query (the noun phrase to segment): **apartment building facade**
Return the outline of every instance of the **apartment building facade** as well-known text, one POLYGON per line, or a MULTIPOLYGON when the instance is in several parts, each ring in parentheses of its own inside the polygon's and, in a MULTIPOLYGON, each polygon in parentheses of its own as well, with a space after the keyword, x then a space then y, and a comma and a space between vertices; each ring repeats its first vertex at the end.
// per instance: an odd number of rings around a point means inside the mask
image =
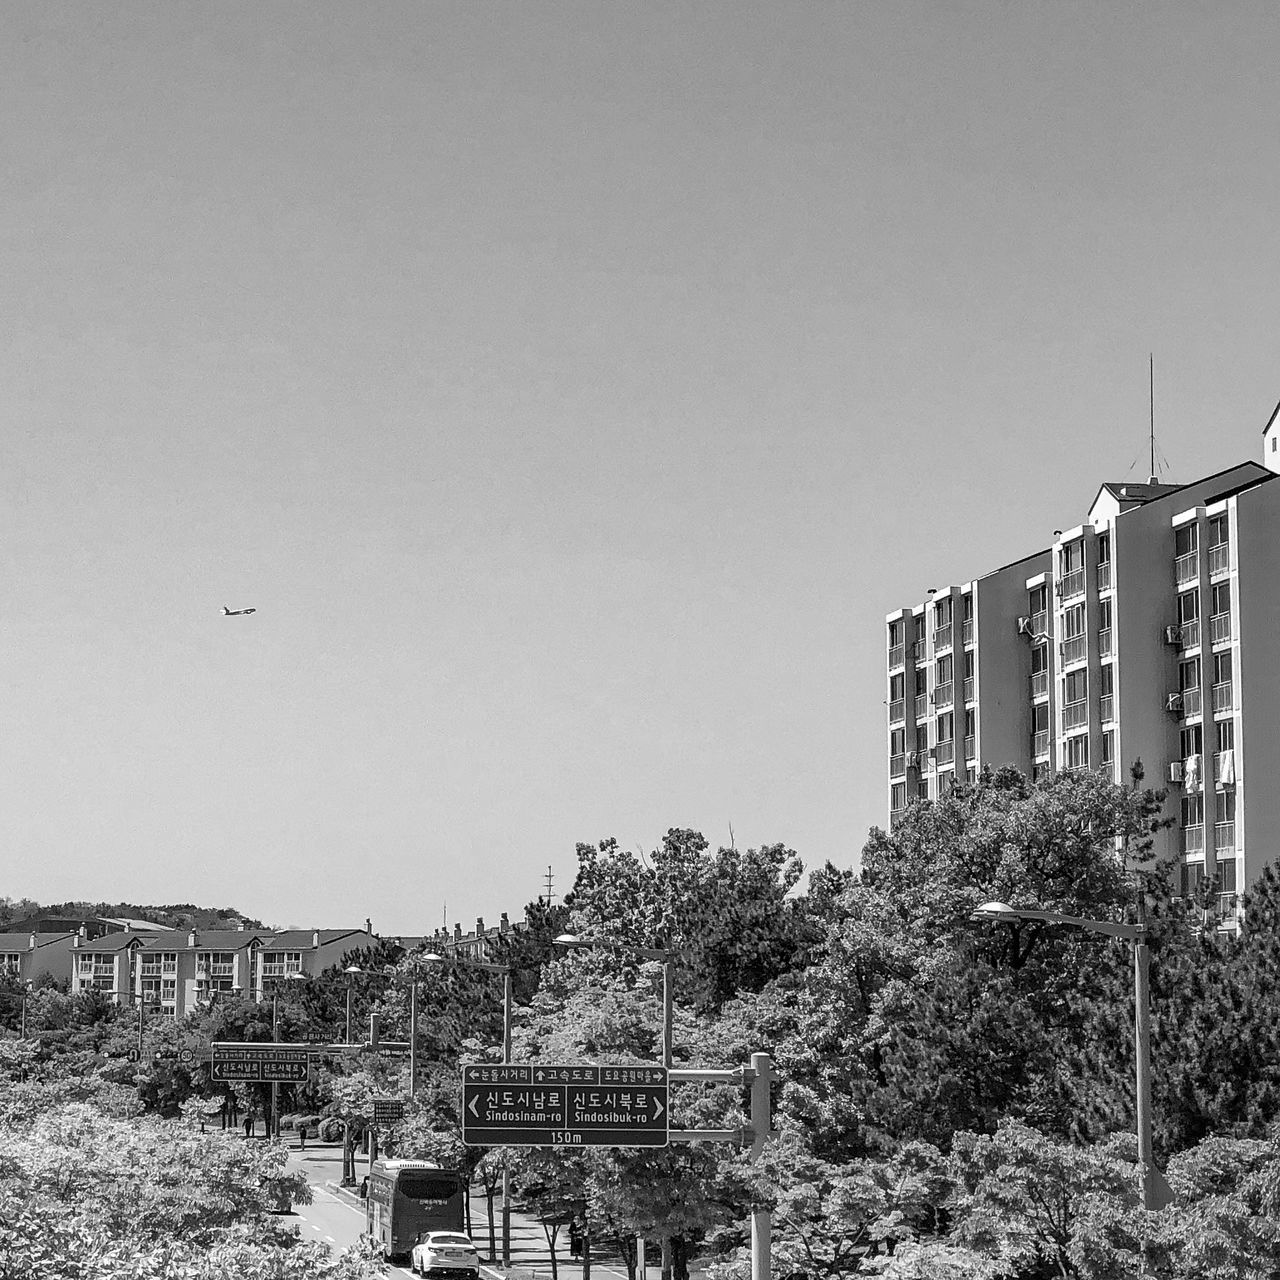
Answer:
POLYGON ((1280 789, 1268 782, 1280 761, 1280 587, 1274 550, 1280 537, 1279 406, 1264 432, 1264 466, 1247 462, 1189 484, 1103 484, 1082 523, 1054 533, 1053 543, 1032 556, 887 615, 889 804, 890 821, 914 798, 935 798, 983 766, 1012 765, 1037 778, 1061 770, 1094 769, 1125 782, 1135 761, 1141 761, 1146 785, 1169 788, 1167 813, 1176 819, 1156 852, 1177 868, 1183 890, 1206 878, 1219 880, 1222 912, 1230 918, 1238 895, 1277 854, 1274 833, 1280 831, 1280 789))
POLYGON ((44 976, 58 983, 71 979, 74 932, 44 933, 10 931, 0 934, 0 974, 20 984, 29 984, 44 976))

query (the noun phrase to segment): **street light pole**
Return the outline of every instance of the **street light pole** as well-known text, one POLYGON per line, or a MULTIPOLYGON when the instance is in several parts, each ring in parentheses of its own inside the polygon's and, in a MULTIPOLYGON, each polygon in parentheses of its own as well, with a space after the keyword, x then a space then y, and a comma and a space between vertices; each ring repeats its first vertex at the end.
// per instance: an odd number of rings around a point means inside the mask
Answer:
POLYGON ((1134 962, 1136 1127, 1143 1205, 1146 1210, 1161 1210, 1172 1201, 1172 1192, 1155 1164, 1152 1123, 1149 968, 1146 919, 1140 918, 1136 924, 1097 920, 1032 909, 1014 908, 999 902, 988 902, 977 908, 972 915, 972 919, 1010 923, 1025 920, 1067 925, 1121 939, 1132 945, 1134 962))

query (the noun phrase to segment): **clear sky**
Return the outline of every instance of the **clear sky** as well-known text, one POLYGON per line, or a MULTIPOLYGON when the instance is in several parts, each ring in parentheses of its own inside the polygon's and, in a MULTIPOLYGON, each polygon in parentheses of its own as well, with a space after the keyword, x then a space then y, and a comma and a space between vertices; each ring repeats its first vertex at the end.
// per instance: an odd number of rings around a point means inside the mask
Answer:
POLYGON ((1276 318, 1280 11, 1274 4, 654 3, 163 3, 10 1, 0 12, 0 561, 3 566, 0 894, 233 904, 272 923, 414 931, 523 909, 553 865, 558 893, 572 882, 577 840, 653 846, 669 826, 699 827, 714 844, 787 842, 810 864, 851 864, 885 804, 883 614, 1039 547, 1083 514, 1101 480, 1146 477, 1147 352, 1155 352, 1157 433, 1169 478, 1186 480, 1252 456, 1280 389, 1276 318))

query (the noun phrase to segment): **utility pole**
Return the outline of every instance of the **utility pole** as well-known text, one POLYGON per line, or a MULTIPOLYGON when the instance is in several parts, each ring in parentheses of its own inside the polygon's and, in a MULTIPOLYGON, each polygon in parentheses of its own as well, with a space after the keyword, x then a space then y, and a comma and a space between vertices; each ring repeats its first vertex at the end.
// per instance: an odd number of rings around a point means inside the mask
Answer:
MULTIPOLYGON (((771 1083, 773 1078, 769 1053, 756 1053, 751 1056, 750 1121, 752 1132, 751 1157, 753 1161, 760 1158, 771 1131, 771 1083)), ((771 1212, 768 1208, 756 1207, 752 1209, 751 1230, 751 1280, 770 1280, 771 1266, 771 1212)))

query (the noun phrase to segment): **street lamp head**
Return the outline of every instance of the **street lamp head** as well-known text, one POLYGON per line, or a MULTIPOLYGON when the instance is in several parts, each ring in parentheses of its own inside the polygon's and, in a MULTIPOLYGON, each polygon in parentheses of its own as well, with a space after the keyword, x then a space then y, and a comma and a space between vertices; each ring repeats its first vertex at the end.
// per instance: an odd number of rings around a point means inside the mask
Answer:
POLYGON ((570 933, 564 933, 554 938, 554 945, 569 948, 588 946, 592 944, 585 941, 577 935, 570 933))
POLYGON ((419 958, 424 962, 431 964, 437 964, 444 963, 444 957, 434 952, 427 952, 419 958))
POLYGON ((1007 904, 997 901, 990 901, 974 909, 970 918, 977 921, 990 921, 1015 922, 1022 918, 1020 913, 1007 904))
POLYGON ((362 974, 364 971, 359 965, 353 964, 345 968, 344 972, 349 975, 362 974))

